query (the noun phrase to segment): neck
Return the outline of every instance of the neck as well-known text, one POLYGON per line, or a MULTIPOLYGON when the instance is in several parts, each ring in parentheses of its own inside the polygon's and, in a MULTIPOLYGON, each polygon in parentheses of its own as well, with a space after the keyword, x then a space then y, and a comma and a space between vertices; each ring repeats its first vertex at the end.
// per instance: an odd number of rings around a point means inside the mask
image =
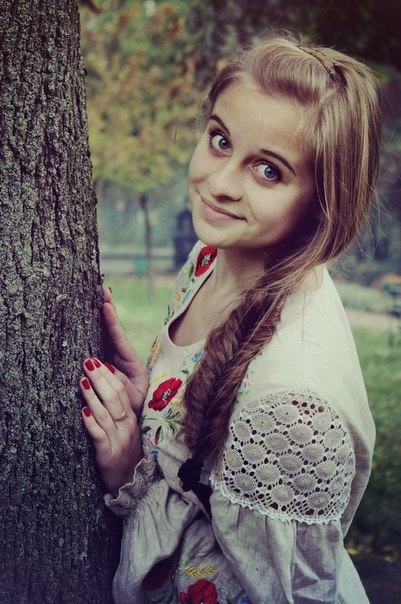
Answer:
POLYGON ((211 277, 212 284, 222 292, 236 296, 241 294, 255 283, 265 270, 264 263, 265 258, 261 250, 218 249, 216 266, 211 277))
MULTIPOLYGON (((258 279, 263 275, 266 269, 267 254, 262 250, 251 250, 219 249, 218 252, 216 266, 210 278, 210 292, 219 292, 220 296, 233 300, 255 284, 258 279)), ((299 285, 296 291, 308 291, 320 286, 323 273, 323 266, 319 265, 306 273, 303 280, 299 285)))

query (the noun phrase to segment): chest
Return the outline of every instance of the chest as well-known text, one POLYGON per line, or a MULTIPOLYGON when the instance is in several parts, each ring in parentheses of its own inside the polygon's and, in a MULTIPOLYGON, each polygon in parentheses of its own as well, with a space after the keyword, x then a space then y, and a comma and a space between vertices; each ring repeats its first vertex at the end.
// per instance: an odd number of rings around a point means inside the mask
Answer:
POLYGON ((210 331, 218 325, 222 320, 226 318, 229 312, 229 303, 224 297, 211 294, 206 283, 196 294, 189 305, 184 312, 173 321, 169 328, 169 336, 172 342, 177 346, 188 346, 206 339, 210 331))

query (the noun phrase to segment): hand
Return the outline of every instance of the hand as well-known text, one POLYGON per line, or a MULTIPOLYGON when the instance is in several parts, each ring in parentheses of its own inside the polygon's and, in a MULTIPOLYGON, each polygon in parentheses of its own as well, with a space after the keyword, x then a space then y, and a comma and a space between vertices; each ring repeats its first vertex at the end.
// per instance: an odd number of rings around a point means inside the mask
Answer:
MULTIPOLYGON (((103 289, 103 296, 104 301, 103 310, 103 315, 111 340, 114 349, 113 358, 113 362, 119 371, 115 372, 116 376, 122 381, 126 389, 131 405, 139 420, 149 384, 147 368, 145 364, 136 352, 134 348, 131 344, 122 328, 117 316, 110 289, 103 289)), ((109 365, 110 371, 113 371, 114 367, 109 365)))
MULTIPOLYGON (((85 360, 83 367, 86 375, 80 382, 81 390, 87 406, 82 409, 83 422, 95 445, 97 462, 104 482, 109 491, 115 494, 121 486, 132 480, 134 468, 142 457, 141 438, 137 418, 133 410, 127 388, 123 381, 113 373, 96 358, 85 360)), ((125 383, 129 382, 128 377, 125 383)))

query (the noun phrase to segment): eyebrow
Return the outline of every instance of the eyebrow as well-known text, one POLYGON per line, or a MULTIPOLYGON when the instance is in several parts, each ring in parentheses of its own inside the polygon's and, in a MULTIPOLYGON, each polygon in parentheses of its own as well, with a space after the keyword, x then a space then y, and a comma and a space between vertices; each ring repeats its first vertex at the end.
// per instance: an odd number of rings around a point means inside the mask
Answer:
MULTIPOLYGON (((295 176, 296 174, 293 168, 289 162, 283 157, 279 154, 275 152, 268 150, 264 149, 260 149, 259 153, 273 157, 278 160, 290 170, 295 176)), ((217 114, 212 114, 209 116, 209 120, 213 120, 220 124, 222 128, 226 130, 227 134, 230 135, 230 131, 223 121, 217 114)))

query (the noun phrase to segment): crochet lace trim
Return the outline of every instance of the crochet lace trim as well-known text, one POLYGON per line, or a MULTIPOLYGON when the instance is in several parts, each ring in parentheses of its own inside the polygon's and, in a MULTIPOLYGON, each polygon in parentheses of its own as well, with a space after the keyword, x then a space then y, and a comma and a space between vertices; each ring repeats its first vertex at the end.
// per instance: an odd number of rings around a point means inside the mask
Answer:
POLYGON ((150 455, 141 460, 136 466, 132 482, 122 486, 119 490, 118 496, 115 498, 110 494, 106 494, 104 497, 105 504, 118 516, 124 516, 131 512, 137 505, 139 500, 145 496, 148 490, 150 485, 154 480, 156 465, 154 457, 150 455))
POLYGON ((352 480, 355 474, 355 458, 350 438, 339 417, 320 396, 312 392, 280 391, 256 402, 247 404, 230 426, 228 437, 219 466, 211 473, 212 486, 232 502, 273 518, 284 520, 295 520, 311 524, 324 524, 340 518, 349 501, 352 480))

